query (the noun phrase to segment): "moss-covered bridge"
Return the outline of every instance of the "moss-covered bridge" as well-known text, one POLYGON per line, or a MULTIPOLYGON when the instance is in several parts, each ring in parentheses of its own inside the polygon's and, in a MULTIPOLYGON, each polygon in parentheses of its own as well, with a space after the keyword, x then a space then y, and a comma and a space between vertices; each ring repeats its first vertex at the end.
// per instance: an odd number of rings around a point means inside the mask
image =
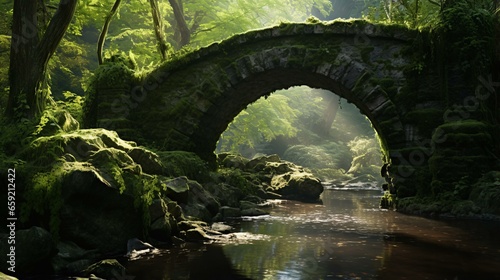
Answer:
MULTIPOLYGON (((432 166, 447 162, 439 152, 439 145, 445 145, 442 136, 457 130, 456 126, 446 127, 444 115, 446 104, 437 88, 432 88, 435 83, 432 69, 423 71, 414 54, 419 33, 396 26, 375 25, 360 21, 347 22, 286 24, 266 29, 251 31, 211 45, 173 60, 142 76, 135 71, 133 63, 106 63, 98 70, 95 91, 88 106, 87 125, 115 129, 124 138, 136 141, 140 144, 153 144, 159 149, 193 151, 205 159, 213 160, 216 143, 231 121, 252 102, 277 90, 302 85, 330 90, 354 104, 368 117, 383 143, 387 161, 392 163, 392 173, 402 196, 414 194, 415 174, 424 172, 445 178, 446 174, 438 174, 441 169, 432 166)), ((465 158, 460 145, 447 156, 459 155, 465 158)), ((474 134, 483 127, 472 122, 469 133, 474 134)), ((476 151, 469 159, 475 161, 484 154, 476 151)))

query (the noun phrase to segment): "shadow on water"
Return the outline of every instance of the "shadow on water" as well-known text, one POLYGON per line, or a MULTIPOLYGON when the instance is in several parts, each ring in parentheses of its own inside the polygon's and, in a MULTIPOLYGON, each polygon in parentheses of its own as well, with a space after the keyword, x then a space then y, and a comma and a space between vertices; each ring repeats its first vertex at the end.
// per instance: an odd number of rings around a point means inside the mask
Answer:
POLYGON ((429 241, 413 235, 402 233, 389 233, 384 236, 385 247, 384 254, 384 263, 378 272, 377 279, 448 279, 452 280, 457 279, 500 279, 500 271, 498 266, 500 263, 500 254, 486 251, 487 248, 470 248, 470 246, 461 246, 461 240, 456 240, 456 243, 449 243, 438 240, 429 241))
POLYGON ((271 215, 246 219, 234 225, 238 234, 249 237, 221 244, 186 244, 184 248, 168 249, 162 256, 131 262, 127 265, 129 274, 139 279, 385 279, 450 279, 500 279, 500 224, 493 222, 467 221, 441 221, 406 215, 391 211, 385 211, 378 208, 380 192, 372 190, 326 190, 322 196, 323 204, 316 204, 286 201, 271 208, 271 215))
POLYGON ((239 274, 223 251, 222 246, 215 246, 190 243, 182 248, 175 248, 167 250, 162 250, 162 254, 153 258, 136 260, 133 265, 129 265, 127 269, 127 274, 135 278, 133 280, 168 279, 240 279, 238 280, 251 279, 239 274))

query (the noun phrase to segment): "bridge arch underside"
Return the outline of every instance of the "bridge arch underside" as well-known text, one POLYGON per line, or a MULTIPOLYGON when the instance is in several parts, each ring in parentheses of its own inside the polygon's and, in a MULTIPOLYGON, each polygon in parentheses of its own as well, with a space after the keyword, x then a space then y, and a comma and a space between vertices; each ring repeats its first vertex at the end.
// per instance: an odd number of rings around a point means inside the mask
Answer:
POLYGON ((362 114, 369 118, 387 150, 400 148, 404 147, 406 142, 402 123, 392 102, 383 91, 378 88, 373 88, 368 94, 358 94, 354 93, 344 86, 336 81, 317 73, 309 73, 296 69, 273 69, 253 76, 242 81, 227 91, 224 95, 233 97, 216 100, 216 105, 206 112, 201 120, 197 130, 190 137, 195 147, 194 152, 207 159, 212 157, 221 134, 226 130, 230 122, 250 104, 263 96, 267 96, 277 90, 304 85, 314 88, 326 89, 346 99, 357 106, 362 114))
POLYGON ((302 85, 329 90, 353 103, 369 118, 387 150, 400 149, 406 146, 404 127, 398 108, 393 100, 399 88, 406 86, 403 70, 407 63, 400 51, 407 45, 405 41, 387 38, 370 38, 361 43, 356 40, 356 36, 321 35, 309 36, 303 35, 284 38, 270 38, 257 42, 242 44, 229 50, 219 46, 211 47, 218 49, 203 57, 199 58, 174 70, 159 69, 148 77, 167 77, 165 81, 149 92, 146 99, 128 117, 135 125, 142 138, 154 143, 159 149, 193 151, 206 160, 214 160, 214 153, 218 139, 233 119, 252 102, 277 90, 302 85))

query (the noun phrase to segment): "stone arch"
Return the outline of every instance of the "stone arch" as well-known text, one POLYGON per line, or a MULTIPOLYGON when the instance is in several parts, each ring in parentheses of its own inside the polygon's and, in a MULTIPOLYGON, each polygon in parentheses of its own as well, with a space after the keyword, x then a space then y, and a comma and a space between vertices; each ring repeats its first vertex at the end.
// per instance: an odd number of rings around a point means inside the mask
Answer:
MULTIPOLYGON (((248 32, 196 51, 160 67, 142 79, 142 83, 134 85, 124 93, 128 109, 113 116, 113 107, 106 110, 99 109, 98 115, 103 111, 101 122, 118 131, 123 137, 141 142, 149 142, 161 149, 194 151, 204 159, 213 160, 217 140, 228 125, 246 106, 258 99, 277 90, 299 85, 330 90, 353 103, 369 118, 388 151, 404 148, 408 141, 401 115, 401 107, 395 100, 398 92, 406 83, 404 69, 408 63, 403 53, 413 35, 409 30, 374 25, 361 21, 312 24, 283 24, 276 27, 248 32)), ((105 97, 102 93, 99 97, 106 104, 112 104, 113 100, 104 101, 105 97)))

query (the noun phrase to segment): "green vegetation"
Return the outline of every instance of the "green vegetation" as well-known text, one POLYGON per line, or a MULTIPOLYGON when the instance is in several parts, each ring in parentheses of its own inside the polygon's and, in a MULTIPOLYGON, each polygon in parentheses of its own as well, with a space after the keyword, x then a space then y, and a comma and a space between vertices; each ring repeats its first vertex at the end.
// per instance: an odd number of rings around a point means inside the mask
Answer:
POLYGON ((342 182, 356 180, 376 181, 380 180, 379 171, 382 165, 380 147, 374 132, 369 123, 356 107, 350 104, 344 104, 339 97, 327 91, 313 89, 306 87, 296 87, 273 93, 268 97, 259 99, 234 119, 219 140, 218 147, 218 152, 228 152, 239 153, 250 158, 263 153, 268 154, 276 153, 284 159, 305 167, 309 168, 313 174, 324 180, 331 180, 342 182), (337 111, 326 128, 324 125, 328 112, 333 109, 337 111))

